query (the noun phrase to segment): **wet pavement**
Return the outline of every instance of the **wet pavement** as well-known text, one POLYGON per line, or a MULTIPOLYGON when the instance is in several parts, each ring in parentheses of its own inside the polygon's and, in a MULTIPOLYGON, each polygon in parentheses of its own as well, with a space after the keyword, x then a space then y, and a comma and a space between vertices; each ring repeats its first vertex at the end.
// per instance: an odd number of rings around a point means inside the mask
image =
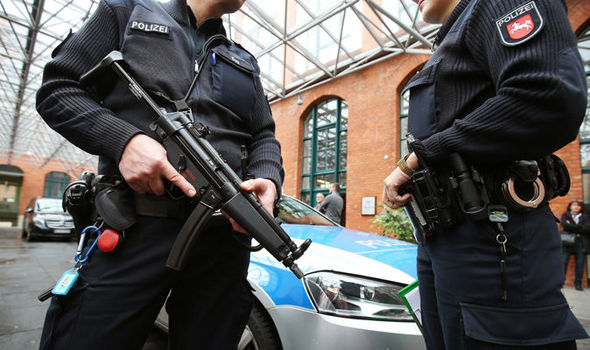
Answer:
MULTIPOLYGON (((44 317, 49 301, 42 303, 37 300, 37 295, 55 283, 62 273, 73 266, 73 256, 77 245, 73 242, 46 241, 36 242, 22 242, 20 229, 10 228, 0 228, 0 349, 7 350, 29 350, 38 349, 44 317)), ((590 334, 590 288, 583 291, 577 291, 571 287, 565 287, 563 291, 574 313, 590 334)), ((154 329, 142 350, 163 350, 167 348, 165 335, 154 329)), ((578 350, 590 350, 590 339, 578 341, 578 350)))
MULTIPOLYGON (((42 303, 37 298, 38 294, 53 285, 61 275, 65 271, 73 266, 73 258, 76 248, 76 243, 72 242, 54 241, 22 242, 20 229, 8 228, 0 228, 0 350, 29 350, 38 349, 45 314, 49 304, 49 300, 42 303)), ((155 328, 142 350, 167 350, 166 337, 155 328)))

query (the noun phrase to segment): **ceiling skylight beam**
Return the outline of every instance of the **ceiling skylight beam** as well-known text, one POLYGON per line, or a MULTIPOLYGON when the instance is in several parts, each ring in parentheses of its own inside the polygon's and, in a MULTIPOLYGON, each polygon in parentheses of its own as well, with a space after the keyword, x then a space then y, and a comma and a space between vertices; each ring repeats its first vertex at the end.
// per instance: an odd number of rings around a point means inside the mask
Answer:
MULTIPOLYGON (((295 0, 298 5, 313 19, 315 18, 314 14, 312 12, 308 7, 299 0, 295 0)), ((330 37, 334 42, 338 42, 332 33, 324 26, 323 22, 319 24, 319 25, 330 37)), ((354 56, 344 47, 342 47, 342 49, 346 54, 348 56, 351 58, 354 56)), ((345 14, 346 12, 347 11, 342 12, 345 14)))
POLYGON ((398 19, 392 15, 372 0, 365 0, 371 7, 376 9, 395 23, 407 32, 414 36, 414 37, 420 41, 429 48, 432 48, 432 43, 422 36, 419 32, 408 26, 398 19))

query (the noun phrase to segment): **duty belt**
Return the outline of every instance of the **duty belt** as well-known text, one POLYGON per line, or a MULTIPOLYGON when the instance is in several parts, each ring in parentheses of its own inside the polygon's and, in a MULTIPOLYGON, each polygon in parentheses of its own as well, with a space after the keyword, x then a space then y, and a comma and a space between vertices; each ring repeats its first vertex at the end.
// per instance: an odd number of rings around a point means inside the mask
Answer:
POLYGON ((188 199, 183 199, 175 200, 171 199, 166 196, 159 196, 151 194, 140 194, 134 192, 135 211, 137 215, 163 218, 180 219, 185 219, 192 208, 188 199))

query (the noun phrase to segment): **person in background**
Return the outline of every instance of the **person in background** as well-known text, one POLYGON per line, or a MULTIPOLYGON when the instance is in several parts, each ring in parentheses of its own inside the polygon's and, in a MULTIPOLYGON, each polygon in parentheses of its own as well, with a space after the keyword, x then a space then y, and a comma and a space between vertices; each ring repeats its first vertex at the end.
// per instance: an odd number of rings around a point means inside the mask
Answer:
MULTIPOLYGON (((575 264, 575 281, 574 283, 576 290, 583 291, 582 284, 584 261, 584 242, 583 237, 590 233, 590 220, 584 210, 583 202, 575 200, 568 204, 566 212, 564 212, 561 218, 561 224, 564 230, 565 231, 576 235, 574 246, 575 264)), ((565 246, 563 249, 565 269, 566 273, 569 260, 570 252, 565 246)))
POLYGON ((324 194, 320 193, 317 193, 316 196, 316 204, 315 209, 319 209, 319 208, 324 200, 325 197, 324 194))
POLYGON ((339 224, 341 223, 341 216, 343 211, 344 205, 343 200, 339 193, 340 189, 340 185, 337 183, 332 183, 330 189, 330 194, 327 196, 325 198, 321 204, 317 209, 322 212, 324 212, 327 217, 339 224))

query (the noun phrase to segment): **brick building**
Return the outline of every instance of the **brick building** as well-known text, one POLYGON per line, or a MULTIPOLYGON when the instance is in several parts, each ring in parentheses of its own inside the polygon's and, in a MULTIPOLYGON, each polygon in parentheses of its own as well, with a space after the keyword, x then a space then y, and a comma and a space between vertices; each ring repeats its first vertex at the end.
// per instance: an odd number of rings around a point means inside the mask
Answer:
MULTIPOLYGON (((374 215, 363 215, 363 200, 371 206, 374 197, 376 209, 374 213, 379 214, 383 187, 383 180, 393 170, 404 149, 406 95, 401 95, 404 86, 416 71, 429 59, 429 55, 404 53, 279 101, 272 103, 271 107, 277 124, 277 135, 282 145, 286 177, 283 189, 285 193, 294 196, 314 205, 316 192, 327 193, 329 182, 336 180, 343 186, 345 194, 345 225, 350 228, 367 231, 377 231, 373 223, 374 215), (325 131, 326 124, 334 129, 331 134, 325 131), (324 150, 338 153, 328 157, 324 150), (334 169, 330 173, 325 170, 332 165, 334 169)), ((551 207, 556 216, 560 217, 570 200, 583 198, 586 203, 590 203, 590 113, 588 113, 577 139, 557 152, 569 168, 572 183, 569 195, 552 200, 551 207)), ((590 2, 582 0, 568 0, 569 16, 572 27, 579 39, 579 47, 586 65, 586 71, 590 80, 590 2)), ((570 266, 568 284, 572 283, 573 266, 570 266)))
MULTIPOLYGON (((405 85, 415 72, 428 60, 429 56, 405 53, 375 64, 282 100, 272 103, 271 108, 277 124, 277 134, 282 146, 286 178, 283 188, 285 193, 307 200, 310 204, 314 204, 313 192, 326 192, 329 181, 306 180, 310 170, 305 157, 312 157, 312 163, 325 164, 324 154, 318 154, 317 150, 337 148, 324 144, 337 142, 331 140, 331 134, 322 133, 321 126, 316 126, 316 144, 312 146, 314 154, 307 153, 309 146, 304 150, 304 141, 310 139, 308 130, 313 128, 310 118, 323 113, 323 118, 337 119, 337 114, 341 110, 341 128, 346 131, 345 142, 340 142, 339 154, 332 155, 333 159, 346 157, 344 168, 335 169, 340 173, 339 180, 345 186, 346 200, 346 226, 354 229, 374 231, 372 224, 373 215, 362 215, 361 208, 363 197, 375 197, 377 206, 381 203, 383 180, 393 169, 400 156, 404 132, 404 96, 400 95, 405 85), (317 186, 307 191, 307 181, 313 182, 317 186), (335 108, 339 103, 329 101, 341 101, 339 109, 335 108), (336 115, 326 118, 325 114, 336 115)), ((590 152, 585 144, 578 139, 557 152, 567 163, 572 179, 572 187, 567 197, 554 200, 551 206, 556 215, 562 213, 570 199, 583 198, 590 203, 590 179, 582 170, 582 160, 590 166, 590 152)), ((568 1, 570 21, 576 34, 585 39, 585 61, 590 63, 590 42, 587 37, 590 26, 590 3, 585 0, 568 1)), ((326 165, 318 169, 311 169, 324 176, 326 165)), ((336 165, 335 161, 327 160, 329 164, 336 165)), ((590 66, 586 66, 590 74, 590 66)))

